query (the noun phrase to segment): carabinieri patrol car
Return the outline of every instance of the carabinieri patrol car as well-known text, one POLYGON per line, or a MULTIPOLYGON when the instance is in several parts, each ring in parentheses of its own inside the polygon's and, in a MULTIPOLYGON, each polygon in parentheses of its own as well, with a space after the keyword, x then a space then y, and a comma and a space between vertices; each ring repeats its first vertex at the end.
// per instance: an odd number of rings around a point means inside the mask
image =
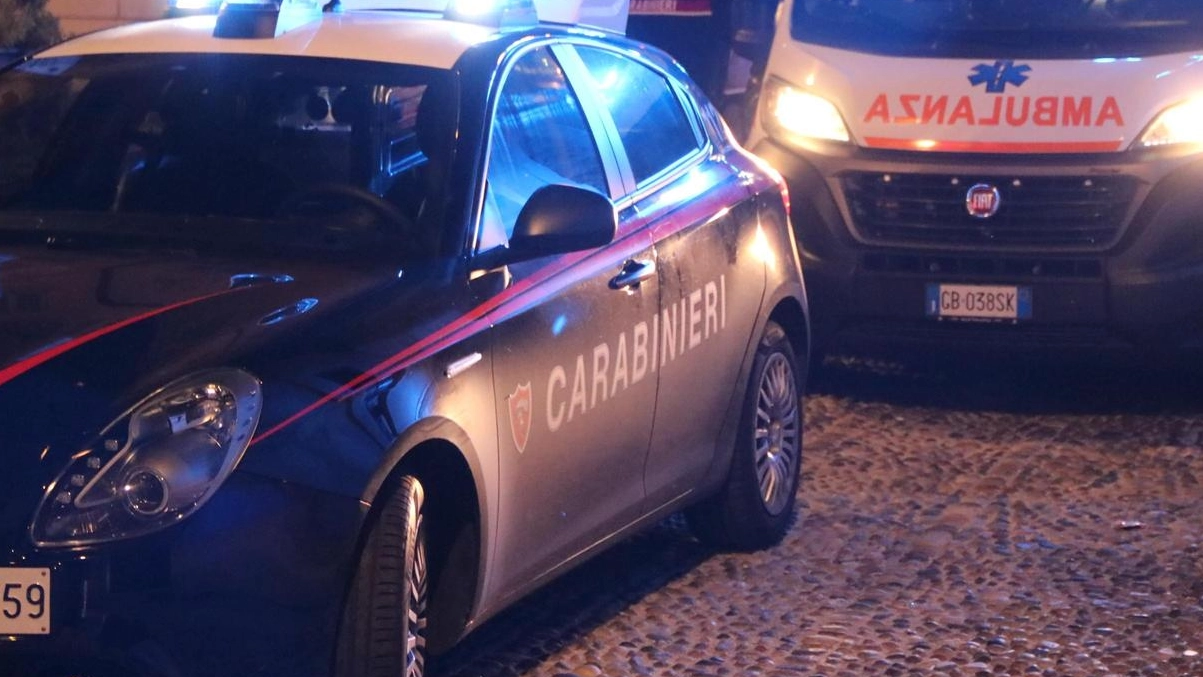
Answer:
POLYGON ((555 1, 540 19, 530 2, 465 2, 410 11, 403 1, 227 5, 220 16, 189 16, 90 34, 48 49, 0 74, 0 673, 160 675, 423 675, 427 660, 521 596, 635 530, 683 508, 702 539, 731 548, 758 548, 778 542, 791 522, 802 456, 801 396, 809 347, 807 308, 782 179, 733 143, 713 108, 665 54, 607 31, 568 25, 593 10, 555 1))
POLYGON ((979 346, 988 360, 994 348, 1017 346, 1199 348, 1203 333, 1203 240, 1200 234, 1203 120, 1203 3, 1183 0, 952 0, 945 2, 786 0, 781 5, 755 128, 748 145, 788 176, 812 305, 816 342, 831 346, 927 344, 979 346))

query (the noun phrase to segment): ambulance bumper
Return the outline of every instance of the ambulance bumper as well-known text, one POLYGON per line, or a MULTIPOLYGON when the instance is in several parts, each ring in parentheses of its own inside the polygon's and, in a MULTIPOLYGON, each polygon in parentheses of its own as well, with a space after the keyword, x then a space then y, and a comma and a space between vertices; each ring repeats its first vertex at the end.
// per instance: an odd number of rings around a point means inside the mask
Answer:
POLYGON ((922 345, 972 349, 1131 348, 1165 350, 1203 346, 1203 190, 1203 155, 1178 152, 1024 156, 942 154, 838 148, 797 150, 766 140, 752 148, 785 175, 791 192, 793 224, 800 243, 817 347, 827 350, 878 350, 922 345), (1042 217, 1030 223, 970 221, 949 211, 952 199, 962 199, 971 185, 1001 183, 1004 209, 1011 188, 1055 185, 1068 192, 1068 202, 1111 201, 1091 212, 1070 213, 1028 205, 1029 212, 1042 217), (926 219, 924 229, 899 227, 908 208, 953 216, 926 219), (1074 186, 1085 186, 1075 200, 1074 186))

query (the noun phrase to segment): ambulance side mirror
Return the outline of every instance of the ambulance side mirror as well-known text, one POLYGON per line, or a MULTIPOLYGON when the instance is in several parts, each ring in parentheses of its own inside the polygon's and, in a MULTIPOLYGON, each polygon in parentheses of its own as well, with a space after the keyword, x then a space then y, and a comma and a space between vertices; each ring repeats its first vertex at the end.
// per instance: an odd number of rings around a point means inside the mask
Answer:
POLYGON ((764 64, 767 60, 773 38, 777 0, 731 0, 731 43, 733 51, 740 56, 749 60, 756 64, 764 64))

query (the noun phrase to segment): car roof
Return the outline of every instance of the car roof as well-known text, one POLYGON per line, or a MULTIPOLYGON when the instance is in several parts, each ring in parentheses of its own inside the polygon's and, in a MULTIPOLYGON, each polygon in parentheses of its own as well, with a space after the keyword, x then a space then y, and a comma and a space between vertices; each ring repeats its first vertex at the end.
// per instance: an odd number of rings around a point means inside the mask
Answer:
POLYGON ((320 18, 290 30, 275 38, 213 38, 216 16, 196 16, 126 25, 89 34, 67 41, 40 53, 38 57, 69 57, 102 54, 179 53, 252 54, 338 58, 415 65, 449 70, 470 47, 500 36, 498 28, 447 20, 439 14, 423 12, 361 10, 321 14, 320 18))

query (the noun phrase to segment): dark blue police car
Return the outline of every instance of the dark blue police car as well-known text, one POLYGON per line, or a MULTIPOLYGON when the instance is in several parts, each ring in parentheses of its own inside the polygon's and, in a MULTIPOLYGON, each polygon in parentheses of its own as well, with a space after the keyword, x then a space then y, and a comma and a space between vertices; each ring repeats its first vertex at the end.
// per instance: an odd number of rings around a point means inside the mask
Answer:
POLYGON ((63 43, 0 73, 0 673, 162 675, 423 675, 427 659, 521 596, 635 530, 683 508, 700 537, 726 547, 755 548, 778 542, 791 521, 802 455, 801 397, 808 351, 807 308, 782 180, 734 144, 714 109, 667 56, 611 32, 539 19, 530 2, 416 2, 417 10, 335 7, 294 0, 280 5, 228 3, 220 16, 191 16, 95 33, 63 43))

